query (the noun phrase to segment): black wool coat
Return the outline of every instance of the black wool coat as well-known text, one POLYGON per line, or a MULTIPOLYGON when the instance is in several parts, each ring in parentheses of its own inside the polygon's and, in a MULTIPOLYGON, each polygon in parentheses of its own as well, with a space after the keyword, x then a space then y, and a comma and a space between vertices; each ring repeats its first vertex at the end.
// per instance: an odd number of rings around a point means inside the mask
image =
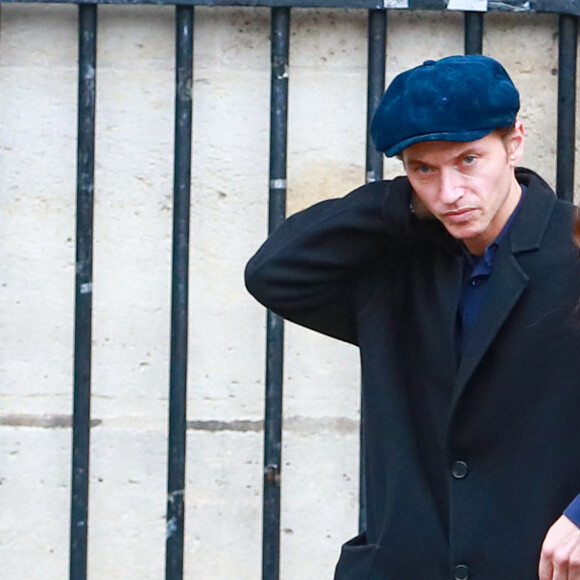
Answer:
POLYGON ((557 199, 547 184, 531 171, 519 169, 516 178, 528 188, 511 228, 499 245, 478 318, 464 344, 460 361, 455 361, 454 332, 462 279, 463 251, 437 220, 418 220, 409 209, 411 189, 406 177, 368 184, 340 199, 325 201, 290 217, 274 232, 246 266, 246 287, 262 304, 291 321, 359 346, 362 370, 368 522, 366 533, 344 544, 334 580, 535 580, 541 547, 546 531, 580 492, 580 312, 576 311, 580 293, 580 263, 572 235, 575 207, 557 199))

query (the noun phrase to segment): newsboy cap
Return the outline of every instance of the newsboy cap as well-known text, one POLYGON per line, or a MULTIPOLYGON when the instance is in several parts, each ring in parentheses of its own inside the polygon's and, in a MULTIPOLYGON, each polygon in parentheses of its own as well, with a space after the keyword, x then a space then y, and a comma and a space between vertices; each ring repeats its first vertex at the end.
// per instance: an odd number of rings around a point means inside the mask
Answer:
POLYGON ((494 59, 480 55, 449 56, 438 61, 428 60, 419 66, 399 74, 391 83, 383 96, 371 123, 371 134, 377 150, 389 157, 396 155, 405 148, 418 142, 439 140, 465 142, 480 139, 495 129, 514 125, 519 107, 519 93, 502 65, 494 59))

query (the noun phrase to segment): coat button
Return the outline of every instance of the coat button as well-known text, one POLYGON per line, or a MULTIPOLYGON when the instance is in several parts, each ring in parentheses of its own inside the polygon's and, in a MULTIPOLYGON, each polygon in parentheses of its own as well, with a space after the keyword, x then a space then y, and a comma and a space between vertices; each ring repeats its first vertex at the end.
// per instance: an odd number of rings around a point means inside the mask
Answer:
POLYGON ((455 461, 452 466, 452 476, 456 479, 461 479, 465 478, 468 472, 468 468, 467 464, 463 461, 455 461))
POLYGON ((469 570, 467 566, 465 565, 457 565, 454 570, 454 580, 468 580, 469 576, 469 570))

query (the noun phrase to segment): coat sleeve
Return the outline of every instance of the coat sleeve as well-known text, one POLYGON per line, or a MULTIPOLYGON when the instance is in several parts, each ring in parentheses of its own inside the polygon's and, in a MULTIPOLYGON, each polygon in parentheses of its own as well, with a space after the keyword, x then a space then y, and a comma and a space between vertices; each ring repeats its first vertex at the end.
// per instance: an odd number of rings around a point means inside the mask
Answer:
POLYGON ((399 239, 410 219, 410 189, 395 182, 376 182, 362 187, 342 198, 321 202, 288 218, 270 236, 248 263, 245 272, 246 287, 253 296, 266 307, 287 319, 330 336, 352 343, 357 344, 356 311, 353 296, 353 287, 361 270, 377 259, 389 245, 389 241, 399 239))

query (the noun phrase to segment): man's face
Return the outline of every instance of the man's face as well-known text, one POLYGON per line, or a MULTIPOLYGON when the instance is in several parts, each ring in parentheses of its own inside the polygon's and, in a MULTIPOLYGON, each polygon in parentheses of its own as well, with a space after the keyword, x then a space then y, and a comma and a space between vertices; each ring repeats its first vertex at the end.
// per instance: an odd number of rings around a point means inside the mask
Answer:
POLYGON ((483 254, 486 248, 498 235, 517 205, 521 195, 521 189, 515 178, 514 170, 523 155, 524 133, 522 124, 517 122, 512 133, 503 139, 496 131, 479 140, 465 143, 444 141, 421 142, 408 147, 402 151, 402 159, 410 182, 417 197, 435 217, 441 221, 452 236, 463 241, 472 254, 483 254))

